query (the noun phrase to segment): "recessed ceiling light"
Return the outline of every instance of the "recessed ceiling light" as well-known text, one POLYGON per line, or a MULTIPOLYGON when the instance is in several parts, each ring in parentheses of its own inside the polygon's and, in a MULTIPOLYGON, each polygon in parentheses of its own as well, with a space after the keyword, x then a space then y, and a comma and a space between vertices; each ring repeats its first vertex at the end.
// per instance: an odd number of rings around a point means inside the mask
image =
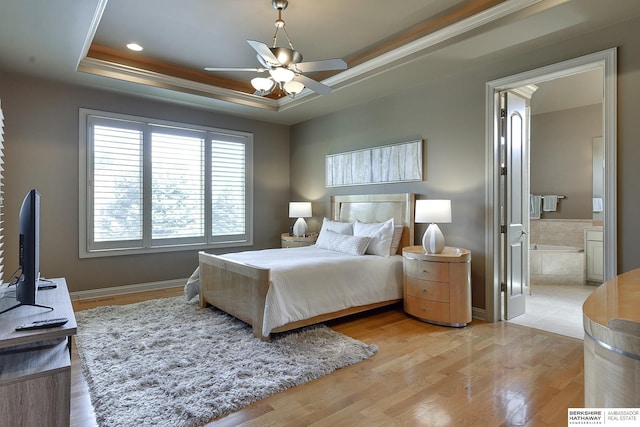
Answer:
POLYGON ((126 45, 128 49, 132 50, 133 51, 142 51, 143 49, 144 48, 140 45, 136 43, 130 43, 126 45))

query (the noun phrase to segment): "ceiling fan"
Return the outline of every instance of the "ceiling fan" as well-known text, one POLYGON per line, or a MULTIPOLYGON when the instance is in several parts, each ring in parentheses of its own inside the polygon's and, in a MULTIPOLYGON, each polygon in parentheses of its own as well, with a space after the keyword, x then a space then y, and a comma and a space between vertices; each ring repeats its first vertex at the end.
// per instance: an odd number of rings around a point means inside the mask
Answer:
POLYGON ((278 12, 278 18, 275 22, 276 31, 273 37, 272 48, 259 41, 247 40, 248 44, 257 52, 257 58, 262 67, 246 68, 224 68, 206 67, 205 71, 218 72, 233 72, 238 71, 263 73, 269 71, 269 77, 257 77, 251 80, 251 84, 256 90, 255 95, 266 96, 279 89, 293 98, 306 87, 321 95, 331 92, 330 87, 308 77, 302 73, 333 70, 343 70, 347 68, 346 62, 341 59, 334 59, 306 62, 302 62, 302 54, 294 48, 285 28, 285 23, 282 17, 282 11, 288 7, 288 0, 272 0, 272 5, 278 12), (277 47, 277 41, 278 34, 281 29, 285 34, 289 47, 277 47))

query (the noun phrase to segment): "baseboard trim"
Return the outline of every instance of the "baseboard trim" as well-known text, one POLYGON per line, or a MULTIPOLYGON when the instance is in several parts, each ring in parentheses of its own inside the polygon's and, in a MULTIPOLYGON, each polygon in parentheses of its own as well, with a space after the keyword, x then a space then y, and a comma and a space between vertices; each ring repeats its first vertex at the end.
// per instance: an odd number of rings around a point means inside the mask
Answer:
POLYGON ((165 289, 182 286, 186 283, 187 279, 178 279, 163 281, 135 284, 89 290, 69 292, 71 300, 79 300, 111 296, 148 291, 165 289))
POLYGON ((486 310, 484 309, 479 308, 475 307, 472 307, 472 318, 474 318, 482 320, 486 320, 486 310))

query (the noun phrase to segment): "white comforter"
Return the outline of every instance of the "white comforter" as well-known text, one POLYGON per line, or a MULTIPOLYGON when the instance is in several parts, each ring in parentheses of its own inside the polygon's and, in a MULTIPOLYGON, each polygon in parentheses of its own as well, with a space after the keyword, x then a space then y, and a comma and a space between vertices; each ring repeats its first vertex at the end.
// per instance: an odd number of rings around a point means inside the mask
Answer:
POLYGON ((271 285, 267 293, 262 332, 266 337, 273 329, 291 322, 310 318, 314 316, 361 305, 402 298, 402 257, 398 255, 387 257, 371 255, 355 256, 311 246, 298 248, 273 249, 225 254, 224 257, 271 270, 271 285))

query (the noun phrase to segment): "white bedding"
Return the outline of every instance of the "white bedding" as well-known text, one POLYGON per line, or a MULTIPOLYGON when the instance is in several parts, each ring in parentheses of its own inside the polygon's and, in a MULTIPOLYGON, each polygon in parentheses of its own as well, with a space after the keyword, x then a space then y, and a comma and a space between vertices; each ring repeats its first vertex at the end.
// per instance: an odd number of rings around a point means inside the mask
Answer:
POLYGON ((300 248, 272 249, 225 254, 223 257, 271 270, 271 285, 267 293, 262 334, 267 337, 273 329, 291 322, 310 318, 314 316, 362 305, 402 298, 402 257, 398 255, 387 257, 372 255, 358 256, 309 246, 300 248))

